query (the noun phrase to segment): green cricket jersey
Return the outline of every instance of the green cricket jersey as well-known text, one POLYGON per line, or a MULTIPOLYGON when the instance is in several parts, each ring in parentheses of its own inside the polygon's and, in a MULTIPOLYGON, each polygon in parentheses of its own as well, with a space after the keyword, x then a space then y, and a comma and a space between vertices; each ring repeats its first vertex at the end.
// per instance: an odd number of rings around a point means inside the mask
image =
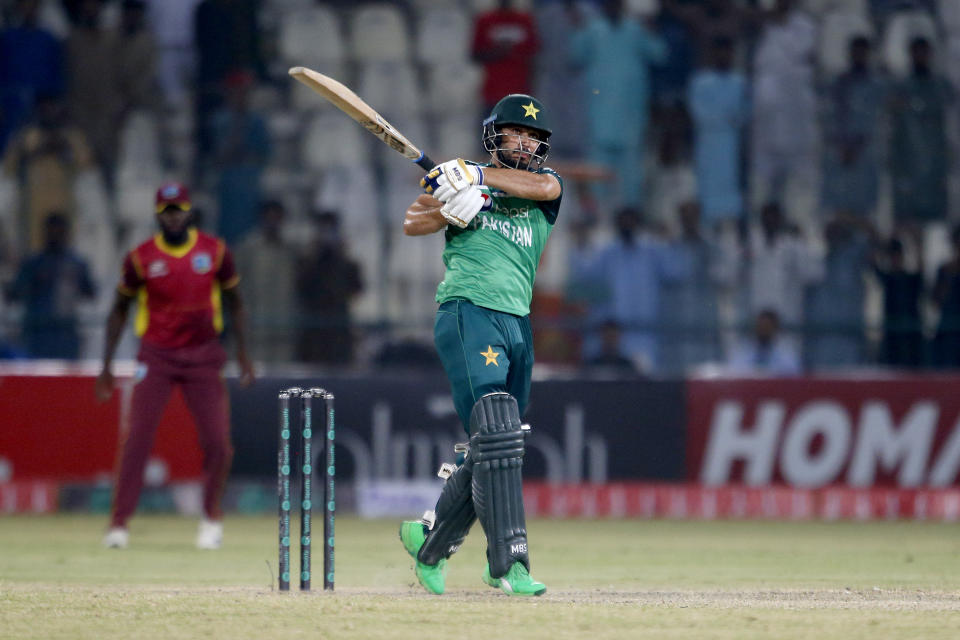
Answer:
MULTIPOLYGON (((457 298, 469 300, 475 305, 520 316, 529 315, 535 276, 547 240, 558 215, 562 195, 550 202, 539 202, 511 196, 499 190, 489 190, 494 205, 488 212, 481 211, 464 230, 449 224, 445 234, 446 244, 443 254, 443 259, 446 269, 444 280, 439 284, 436 299, 439 304, 457 298)), ((536 173, 547 173, 556 177, 562 185, 562 180, 556 172, 548 168, 542 168, 536 173)), ((493 165, 472 163, 485 168, 493 165)))

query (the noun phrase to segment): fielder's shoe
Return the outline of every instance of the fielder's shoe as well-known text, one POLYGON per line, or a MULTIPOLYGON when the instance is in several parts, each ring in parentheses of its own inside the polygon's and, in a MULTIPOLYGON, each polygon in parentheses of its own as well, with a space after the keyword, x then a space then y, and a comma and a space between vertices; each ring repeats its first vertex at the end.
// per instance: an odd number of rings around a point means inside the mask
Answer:
POLYGON ((103 540, 104 547, 122 549, 128 547, 129 537, 129 533, 127 529, 122 527, 111 527, 108 531, 103 540))
POLYGON ((202 519, 199 525, 196 541, 196 545, 198 549, 207 550, 215 550, 220 548, 222 544, 223 530, 222 522, 202 519))
POLYGON ((405 521, 401 524, 399 535, 405 549, 411 557, 415 559, 415 573, 421 585, 430 592, 438 595, 444 593, 445 587, 446 559, 442 559, 435 565, 428 565, 417 560, 417 555, 426 538, 423 528, 423 524, 419 521, 405 521))
POLYGON ((514 596, 539 596, 546 592, 546 585, 532 578, 523 563, 518 561, 511 566, 506 575, 498 579, 490 576, 489 563, 486 567, 482 578, 484 582, 492 587, 499 587, 504 593, 514 596))

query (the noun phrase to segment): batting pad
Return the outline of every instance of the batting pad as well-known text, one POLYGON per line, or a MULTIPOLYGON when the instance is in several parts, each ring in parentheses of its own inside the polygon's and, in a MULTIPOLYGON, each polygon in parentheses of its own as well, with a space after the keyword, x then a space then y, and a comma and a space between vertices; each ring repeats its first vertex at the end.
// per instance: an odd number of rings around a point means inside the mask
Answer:
POLYGON ((517 401, 508 393, 494 393, 483 396, 474 406, 470 418, 471 440, 470 456, 474 459, 472 490, 474 509, 485 531, 488 545, 487 553, 491 577, 498 578, 505 575, 514 562, 521 561, 529 571, 529 565, 522 490, 522 460, 524 453, 524 436, 520 421, 517 401))
POLYGON ((435 565, 439 560, 450 557, 463 542, 476 518, 471 492, 472 469, 473 463, 469 452, 464 461, 450 476, 445 483, 435 509, 436 519, 432 528, 418 554, 418 561, 430 565, 435 565))

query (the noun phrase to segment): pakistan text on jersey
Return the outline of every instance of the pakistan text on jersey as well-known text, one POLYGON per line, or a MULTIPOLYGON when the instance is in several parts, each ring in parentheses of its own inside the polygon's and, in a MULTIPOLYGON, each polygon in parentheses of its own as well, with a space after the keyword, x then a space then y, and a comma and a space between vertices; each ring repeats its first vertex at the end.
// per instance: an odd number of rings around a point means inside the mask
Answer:
POLYGON ((479 229, 493 229, 520 246, 527 247, 532 247, 533 241, 533 233, 531 227, 522 227, 512 223, 510 220, 504 220, 489 216, 484 215, 479 229))

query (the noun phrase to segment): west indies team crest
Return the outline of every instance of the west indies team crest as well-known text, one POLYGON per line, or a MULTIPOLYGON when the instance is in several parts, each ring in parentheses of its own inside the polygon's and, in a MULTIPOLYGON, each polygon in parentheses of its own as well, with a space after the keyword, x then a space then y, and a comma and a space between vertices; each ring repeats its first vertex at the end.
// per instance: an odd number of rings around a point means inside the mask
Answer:
POLYGON ((191 264, 194 272, 198 274, 204 274, 209 272, 212 267, 212 259, 209 253, 199 252, 191 257, 191 264))

